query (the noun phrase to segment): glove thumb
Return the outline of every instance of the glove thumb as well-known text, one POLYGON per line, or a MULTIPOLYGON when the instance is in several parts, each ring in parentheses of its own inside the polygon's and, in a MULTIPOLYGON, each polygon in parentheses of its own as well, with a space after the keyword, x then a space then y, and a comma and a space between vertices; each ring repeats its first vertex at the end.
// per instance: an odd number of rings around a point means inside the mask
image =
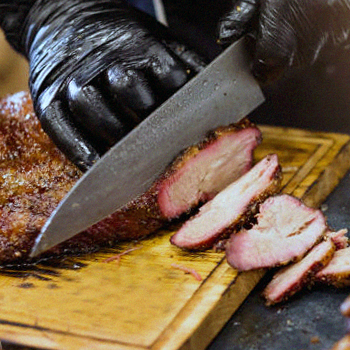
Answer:
POLYGON ((237 0, 231 10, 224 15, 220 20, 218 24, 218 42, 223 45, 229 44, 237 40, 245 34, 252 31, 251 25, 258 12, 259 0, 237 0))
POLYGON ((296 57, 297 41, 293 28, 287 20, 283 20, 283 11, 275 5, 276 1, 272 0, 264 2, 261 7, 258 28, 258 33, 256 37, 256 41, 254 51, 254 62, 252 70, 256 78, 262 82, 269 82, 278 79, 287 68, 293 65, 296 57))

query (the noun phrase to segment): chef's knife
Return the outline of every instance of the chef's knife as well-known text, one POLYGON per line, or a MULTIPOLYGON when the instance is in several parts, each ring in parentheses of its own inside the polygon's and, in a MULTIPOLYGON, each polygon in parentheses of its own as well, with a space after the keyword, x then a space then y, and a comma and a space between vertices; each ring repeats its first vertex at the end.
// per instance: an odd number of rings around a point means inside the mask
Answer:
POLYGON ((201 72, 178 91, 103 156, 76 184, 62 201, 45 224, 34 245, 31 255, 33 257, 62 242, 93 225, 147 190, 154 181, 181 150, 202 140, 209 130, 238 121, 247 115, 265 100, 258 84, 250 72, 250 58, 245 49, 245 37, 230 46, 201 72))

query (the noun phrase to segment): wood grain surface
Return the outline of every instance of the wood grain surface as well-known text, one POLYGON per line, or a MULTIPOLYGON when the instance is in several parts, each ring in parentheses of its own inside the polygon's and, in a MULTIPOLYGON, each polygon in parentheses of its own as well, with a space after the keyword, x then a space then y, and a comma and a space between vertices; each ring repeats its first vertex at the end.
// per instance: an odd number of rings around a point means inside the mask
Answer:
MULTIPOLYGON (((44 265, 17 271, 0 270, 0 339, 29 346, 46 349, 123 349, 128 350, 155 349, 205 349, 253 289, 264 274, 263 270, 239 274, 227 264, 223 253, 210 251, 195 254, 182 251, 169 243, 169 238, 176 229, 175 225, 171 230, 163 231, 143 241, 119 244, 115 249, 60 261, 57 265, 44 265), (201 279, 178 268, 178 265, 194 270, 200 275, 201 279), (130 249, 128 253, 115 260, 106 260, 130 249)), ((270 153, 277 153, 283 170, 283 191, 301 198, 309 205, 318 207, 350 168, 350 137, 346 135, 314 132, 287 128, 261 126, 264 140, 255 153, 256 161, 270 153)))

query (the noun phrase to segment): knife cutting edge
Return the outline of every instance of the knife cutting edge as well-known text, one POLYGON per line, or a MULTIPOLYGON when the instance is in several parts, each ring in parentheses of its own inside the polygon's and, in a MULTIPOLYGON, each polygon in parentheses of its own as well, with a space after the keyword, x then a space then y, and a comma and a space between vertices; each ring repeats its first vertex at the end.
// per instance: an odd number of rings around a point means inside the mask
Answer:
POLYGON ((46 222, 36 240, 30 256, 34 257, 95 224, 147 190, 170 162, 184 149, 202 140, 210 130, 239 121, 246 116, 265 100, 259 85, 250 72, 250 58, 245 49, 245 37, 230 46, 201 72, 187 83, 126 136, 109 150, 75 185, 60 203, 46 222))

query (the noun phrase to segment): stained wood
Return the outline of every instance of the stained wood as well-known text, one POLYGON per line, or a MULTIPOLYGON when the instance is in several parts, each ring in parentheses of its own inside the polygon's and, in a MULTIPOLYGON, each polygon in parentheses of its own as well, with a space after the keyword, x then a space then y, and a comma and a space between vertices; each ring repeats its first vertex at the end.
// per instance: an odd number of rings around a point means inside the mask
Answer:
MULTIPOLYGON (((112 251, 100 252, 82 257, 78 257, 65 262, 66 268, 42 266, 42 270, 28 270, 26 275, 17 273, 20 277, 0 275, 0 339, 20 344, 48 349, 123 349, 128 350, 155 349, 187 349, 204 350, 248 295, 264 274, 263 270, 239 274, 227 264, 223 253, 211 251, 193 254, 181 251, 168 242, 176 227, 172 230, 164 231, 144 241, 121 244, 112 251), (201 281, 177 268, 173 264, 195 269, 202 277, 201 281), (109 258, 130 248, 138 248, 122 256, 119 261, 105 262, 109 258)), ((256 161, 270 153, 277 153, 283 170, 283 192, 292 194, 304 200, 309 205, 318 207, 350 168, 350 137, 346 135, 313 132, 287 128, 261 126, 264 140, 255 153, 256 161)))

